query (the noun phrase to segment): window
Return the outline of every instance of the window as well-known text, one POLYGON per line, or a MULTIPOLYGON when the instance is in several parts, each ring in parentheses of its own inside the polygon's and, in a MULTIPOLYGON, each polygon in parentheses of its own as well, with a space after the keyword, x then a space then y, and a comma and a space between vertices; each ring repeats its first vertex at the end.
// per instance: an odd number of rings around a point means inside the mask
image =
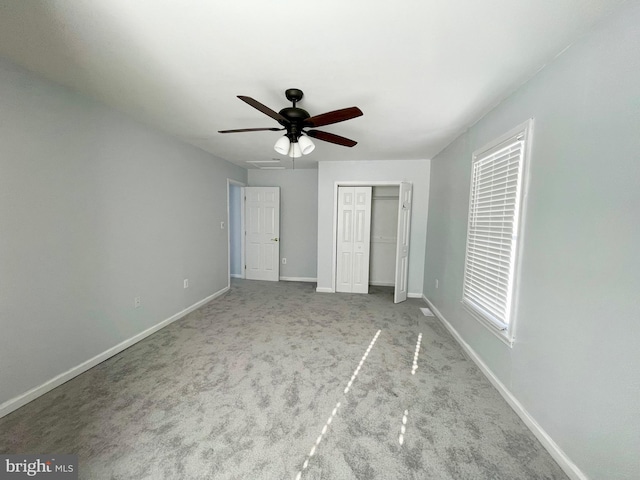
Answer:
POLYGON ((527 145, 530 135, 531 125, 529 121, 473 154, 467 241, 462 303, 477 317, 494 331, 511 342, 512 336, 512 309, 514 301, 514 287, 517 262, 518 238, 521 216, 527 145))

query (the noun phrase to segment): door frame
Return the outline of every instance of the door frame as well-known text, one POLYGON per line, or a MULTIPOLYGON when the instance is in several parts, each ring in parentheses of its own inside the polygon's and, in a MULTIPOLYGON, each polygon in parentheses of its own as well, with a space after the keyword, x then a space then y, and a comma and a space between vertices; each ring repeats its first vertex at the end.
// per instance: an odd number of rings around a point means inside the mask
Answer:
MULTIPOLYGON (((240 246, 241 254, 241 266, 245 266, 245 246, 244 223, 244 210, 245 206, 244 201, 245 196, 244 193, 244 189, 247 185, 239 181, 227 178, 227 257, 227 269, 228 287, 230 287, 231 275, 230 267, 231 249, 230 215, 230 195, 231 185, 240 187, 241 191, 240 211, 241 239, 240 246)), ((241 268, 240 278, 245 278, 244 268, 241 268)))
MULTIPOLYGON (((399 190, 402 183, 409 183, 413 186, 413 182, 398 180, 396 181, 334 181, 333 208, 333 236, 332 259, 332 273, 331 290, 334 294, 336 290, 337 258, 337 231, 338 209, 338 187, 345 186, 369 186, 373 187, 378 186, 398 186, 399 190)), ((398 202, 400 205, 401 199, 399 198, 398 202)))

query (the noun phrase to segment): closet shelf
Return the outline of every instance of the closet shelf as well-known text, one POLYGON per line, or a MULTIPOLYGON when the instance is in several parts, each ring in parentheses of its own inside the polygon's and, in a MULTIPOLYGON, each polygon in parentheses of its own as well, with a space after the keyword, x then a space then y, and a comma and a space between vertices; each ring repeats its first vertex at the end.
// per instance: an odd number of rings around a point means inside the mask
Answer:
POLYGON ((372 236, 371 238, 371 242, 374 243, 386 243, 395 244, 397 239, 394 237, 373 236, 372 236))

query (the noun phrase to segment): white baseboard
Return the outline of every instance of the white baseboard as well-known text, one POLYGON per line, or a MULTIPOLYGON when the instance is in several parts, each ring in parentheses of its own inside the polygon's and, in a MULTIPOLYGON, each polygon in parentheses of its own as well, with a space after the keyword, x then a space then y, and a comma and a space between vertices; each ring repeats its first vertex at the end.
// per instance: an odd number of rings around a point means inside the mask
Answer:
POLYGON ((499 379, 495 375, 479 356, 461 336, 455 328, 450 324, 433 304, 422 294, 422 297, 431 310, 459 344, 472 361, 479 367, 482 372, 499 392, 515 412, 541 443, 571 480, 590 480, 579 468, 564 452, 527 411, 524 407, 499 379))
POLYGON ((278 280, 285 281, 308 282, 313 282, 313 283, 317 282, 317 278, 311 277, 296 277, 280 276, 278 280))
POLYGON ((369 285, 376 286, 384 286, 391 287, 395 286, 395 283, 391 282, 385 282, 369 281, 369 285))
MULTIPOLYGON (((317 293, 336 293, 333 289, 325 287, 317 287, 316 290, 317 293)), ((424 298, 424 296, 420 293, 408 293, 407 296, 409 298, 424 298)), ((302 281, 304 280, 299 280, 302 281)), ((373 285, 375 284, 370 284, 373 285)))
POLYGON ((235 274, 231 273, 230 276, 230 277, 235 278, 243 278, 245 277, 241 274, 235 274))
POLYGON ((40 385, 16 397, 5 402, 0 405, 0 418, 23 406, 104 361, 149 336, 157 331, 183 317, 203 305, 227 292, 229 288, 228 286, 183 310, 153 326, 116 345, 76 366, 60 374, 40 385))

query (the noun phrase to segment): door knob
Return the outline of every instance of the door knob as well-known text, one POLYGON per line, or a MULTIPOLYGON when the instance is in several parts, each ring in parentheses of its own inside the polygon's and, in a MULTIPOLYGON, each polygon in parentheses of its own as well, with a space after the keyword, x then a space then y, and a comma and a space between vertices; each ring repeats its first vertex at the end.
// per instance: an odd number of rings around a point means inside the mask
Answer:
POLYGON ((279 240, 277 237, 276 238, 272 238, 271 241, 274 241, 278 242, 279 240))

